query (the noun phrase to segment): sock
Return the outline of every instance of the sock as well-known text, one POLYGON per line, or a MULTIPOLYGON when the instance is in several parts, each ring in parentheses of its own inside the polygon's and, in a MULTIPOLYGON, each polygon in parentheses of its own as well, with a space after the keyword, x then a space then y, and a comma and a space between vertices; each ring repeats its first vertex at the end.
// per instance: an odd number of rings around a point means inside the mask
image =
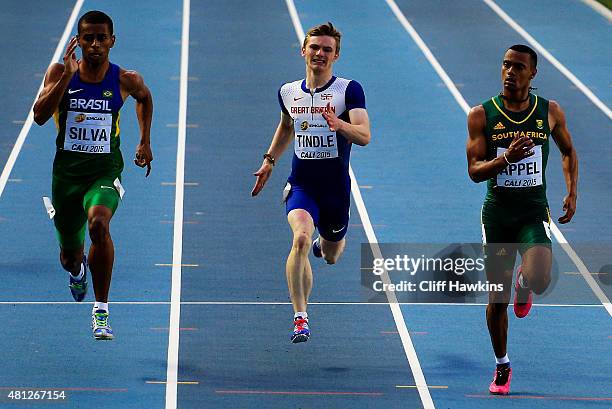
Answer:
POLYGON ((304 318, 302 319, 308 320, 308 316, 307 312, 296 312, 294 315, 294 320, 298 318, 299 317, 304 318))
POLYGON ((520 287, 524 289, 528 288, 527 284, 527 280, 525 279, 524 278, 522 273, 518 276, 517 280, 519 284, 520 287))
POLYGON ((507 354, 503 357, 501 358, 497 358, 496 356, 496 363, 497 365, 501 365, 508 364, 508 367, 510 362, 510 361, 507 354))
POLYGON ((100 302, 96 301, 94 304, 93 311, 94 312, 97 310, 103 310, 107 312, 108 312, 108 303, 100 302))
POLYGON ((78 274, 76 276, 71 273, 70 273, 72 277, 76 280, 80 281, 83 277, 84 273, 84 266, 82 262, 81 262, 80 266, 80 270, 78 274))

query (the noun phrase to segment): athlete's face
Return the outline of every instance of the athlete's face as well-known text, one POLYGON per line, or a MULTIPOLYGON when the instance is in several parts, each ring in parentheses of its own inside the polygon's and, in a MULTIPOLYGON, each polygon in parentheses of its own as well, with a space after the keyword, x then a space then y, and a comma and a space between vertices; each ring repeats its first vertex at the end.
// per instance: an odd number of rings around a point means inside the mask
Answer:
POLYGON ((107 60, 110 49, 112 48, 115 42, 115 36, 111 34, 107 24, 92 24, 84 22, 81 26, 80 32, 78 38, 78 43, 82 50, 83 58, 92 64, 99 64, 107 60))
POLYGON ((306 45, 301 51, 303 57, 305 58, 306 66, 310 69, 316 72, 323 72, 327 70, 331 70, 333 63, 337 60, 339 55, 337 51, 336 40, 330 36, 310 36, 306 45))
POLYGON ((501 77, 504 89, 513 92, 529 87, 532 79, 534 78, 537 72, 536 68, 532 66, 531 58, 529 54, 512 50, 508 50, 505 54, 503 59, 501 73, 501 77))

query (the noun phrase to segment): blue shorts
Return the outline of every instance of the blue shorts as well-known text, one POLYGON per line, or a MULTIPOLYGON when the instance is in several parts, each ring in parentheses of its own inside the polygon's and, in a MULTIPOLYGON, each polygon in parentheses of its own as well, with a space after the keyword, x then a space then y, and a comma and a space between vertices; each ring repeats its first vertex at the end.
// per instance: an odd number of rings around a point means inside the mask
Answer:
POLYGON ((305 210, 310 214, 319 233, 325 240, 337 242, 343 239, 347 232, 350 213, 350 191, 332 192, 318 192, 314 190, 308 190, 299 186, 292 185, 285 202, 287 215, 292 210, 297 209, 301 209, 305 210))

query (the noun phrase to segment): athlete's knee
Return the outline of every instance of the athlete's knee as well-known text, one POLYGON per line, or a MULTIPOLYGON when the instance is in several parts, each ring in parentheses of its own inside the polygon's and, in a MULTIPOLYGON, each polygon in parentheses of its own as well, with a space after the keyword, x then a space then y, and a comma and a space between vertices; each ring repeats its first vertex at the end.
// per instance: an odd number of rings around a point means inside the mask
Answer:
POLYGON ((90 219, 89 224, 89 232, 92 243, 96 244, 101 243, 107 240, 110 235, 109 232, 109 220, 105 217, 99 216, 95 216, 90 219))
POLYGON ((505 314, 507 312, 508 304, 509 303, 501 302, 490 302, 487 306, 487 316, 497 316, 505 314))
POLYGON ((60 254, 60 262, 63 268, 67 271, 75 273, 80 270, 80 266, 82 259, 81 257, 73 252, 69 252, 61 251, 60 254))
POLYGON ((310 248, 311 244, 311 236, 307 232, 301 231, 295 233, 293 239, 293 243, 292 245, 295 250, 299 252, 308 252, 310 248))
POLYGON ((543 293, 549 287, 551 280, 551 276, 549 271, 542 271, 538 272, 534 279, 533 277, 528 284, 530 288, 535 294, 539 295, 543 293))

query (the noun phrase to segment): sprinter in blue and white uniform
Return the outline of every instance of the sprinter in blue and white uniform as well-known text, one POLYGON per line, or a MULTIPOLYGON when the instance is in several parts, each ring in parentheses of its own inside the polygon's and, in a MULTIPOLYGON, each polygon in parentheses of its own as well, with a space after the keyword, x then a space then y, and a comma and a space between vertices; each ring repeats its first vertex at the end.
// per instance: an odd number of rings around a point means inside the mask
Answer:
POLYGON ((313 28, 307 32, 301 50, 306 66, 306 78, 282 85, 278 94, 281 111, 281 118, 271 144, 258 171, 254 174, 257 179, 251 195, 256 196, 263 188, 271 173, 275 162, 293 141, 294 149, 292 168, 284 193, 288 221, 293 233, 293 244, 285 266, 289 290, 294 310, 294 330, 291 337, 293 344, 309 340, 310 330, 308 325, 307 304, 312 287, 312 269, 308 259, 309 250, 315 228, 319 230, 319 236, 312 243, 313 254, 324 259, 329 264, 334 264, 343 252, 349 217, 350 196, 349 160, 352 143, 364 146, 370 142, 370 128, 363 89, 358 82, 334 76, 332 70, 333 64, 339 57, 341 34, 330 22, 313 28))

